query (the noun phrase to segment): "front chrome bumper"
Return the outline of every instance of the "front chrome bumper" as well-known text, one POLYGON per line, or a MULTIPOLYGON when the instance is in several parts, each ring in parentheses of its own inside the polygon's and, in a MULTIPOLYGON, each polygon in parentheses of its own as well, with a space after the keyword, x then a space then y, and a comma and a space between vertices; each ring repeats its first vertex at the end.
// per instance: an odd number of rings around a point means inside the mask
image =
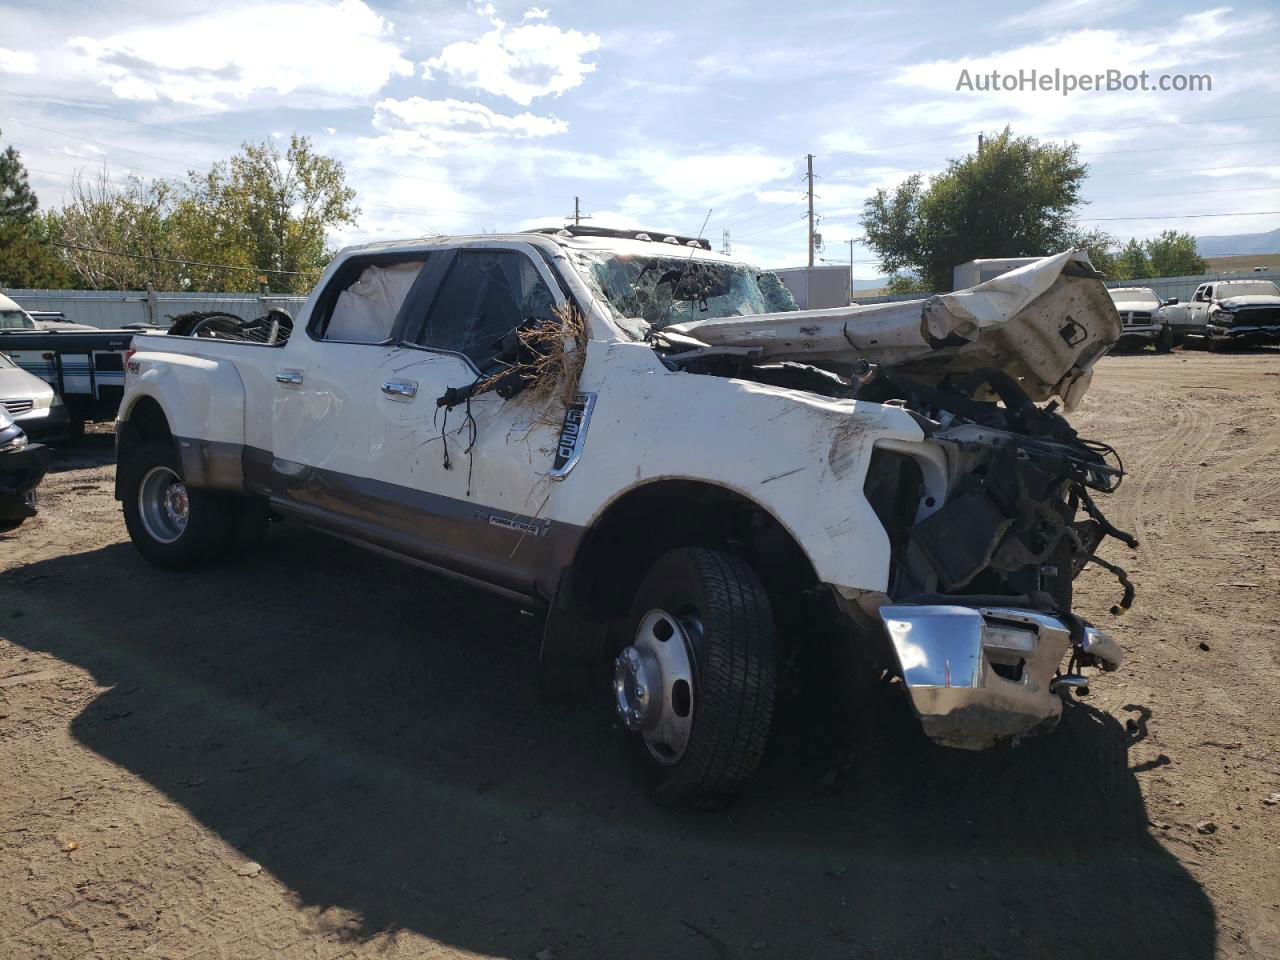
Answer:
MULTIPOLYGON (((1010 608, 899 604, 882 606, 879 612, 898 659, 902 677, 926 734, 943 745, 980 750, 1008 738, 1047 731, 1057 724, 1063 703, 1052 687, 1055 674, 1072 642, 1070 626, 1056 617, 1036 611, 1010 608)), ((1108 671, 1117 668, 1123 659, 1123 650, 1112 637, 1091 627, 1084 627, 1078 649, 1108 671)))

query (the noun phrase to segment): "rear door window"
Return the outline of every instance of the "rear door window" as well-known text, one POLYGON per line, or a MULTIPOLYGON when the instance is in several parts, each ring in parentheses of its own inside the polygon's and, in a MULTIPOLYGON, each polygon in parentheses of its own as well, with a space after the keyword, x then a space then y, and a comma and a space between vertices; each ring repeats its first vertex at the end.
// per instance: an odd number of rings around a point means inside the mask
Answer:
POLYGON ((459 251, 432 305, 421 340, 424 346, 461 353, 483 370, 497 354, 500 340, 527 320, 549 318, 555 306, 553 295, 526 254, 515 251, 463 249, 459 251))
POLYGON ((382 344, 390 340, 398 315, 426 260, 425 256, 400 262, 353 264, 348 283, 340 288, 332 302, 323 331, 323 339, 351 343, 382 344))

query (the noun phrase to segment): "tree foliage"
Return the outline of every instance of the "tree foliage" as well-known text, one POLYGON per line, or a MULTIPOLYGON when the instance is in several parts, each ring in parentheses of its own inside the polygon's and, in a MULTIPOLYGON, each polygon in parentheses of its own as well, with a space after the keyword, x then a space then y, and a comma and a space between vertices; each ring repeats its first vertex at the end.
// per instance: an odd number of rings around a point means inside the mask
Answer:
MULTIPOLYGON (((71 280, 86 288, 99 289, 246 290, 256 288, 262 275, 274 292, 306 292, 332 256, 326 237, 330 228, 356 222, 355 192, 346 185, 343 164, 315 152, 309 139, 295 134, 282 152, 273 142, 243 144, 241 152, 203 172, 191 171, 185 179, 144 180, 133 175, 122 182, 110 179, 105 169, 73 178, 64 206, 39 221, 24 221, 20 246, 7 245, 0 232, 0 284, 25 285, 11 276, 46 276, 49 284, 71 280), (34 261, 43 246, 46 261, 40 274, 34 261), (31 264, 21 270, 4 268, 9 261, 31 264), (52 248, 50 239, 65 246, 52 248)), ((10 150, 0 156, 6 163, 17 155, 10 150)), ((25 171, 13 181, 25 186, 25 171)))
POLYGON ((37 214, 38 204, 36 196, 30 187, 26 170, 15 148, 11 145, 0 152, 0 224, 28 223, 37 214))
POLYGON ((1135 238, 1131 238, 1115 257, 1115 279, 1140 279, 1152 276, 1151 265, 1143 244, 1135 238))
POLYGON ((333 254, 326 245, 327 228, 356 222, 355 192, 346 185, 343 164, 313 151, 309 138, 294 135, 283 153, 273 143, 245 144, 241 153, 200 175, 192 174, 172 217, 190 259, 259 270, 268 275, 273 289, 306 291, 333 254))
POLYGON ((933 292, 929 285, 922 279, 913 275, 901 273, 896 273, 889 277, 884 292, 889 295, 926 294, 933 292))
POLYGON ((133 175, 121 184, 111 181, 104 170, 90 177, 79 173, 72 181, 64 208, 52 215, 62 242, 68 245, 66 258, 79 283, 89 289, 141 289, 150 285, 160 289, 184 289, 195 279, 179 265, 165 260, 181 258, 182 246, 173 229, 172 217, 177 188, 172 181, 145 181, 133 175))
POLYGON ((1166 230, 1157 237, 1146 242, 1145 251, 1150 267, 1150 275, 1160 277, 1200 275, 1208 272, 1208 264, 1198 253, 1195 237, 1189 233, 1166 230))
POLYGON ((865 202, 862 223, 869 246, 877 252, 883 268, 894 273, 907 272, 919 276, 933 291, 951 290, 953 267, 976 258, 999 258, 1049 255, 1070 247, 1079 236, 1074 220, 1087 167, 1079 161, 1077 145, 1042 143, 1031 137, 1014 137, 1008 128, 986 142, 981 151, 950 162, 945 172, 930 179, 927 186, 920 174, 914 174, 892 191, 881 189, 865 202))
POLYGON ((48 242, 51 236, 50 218, 39 214, 37 197, 30 187, 27 172, 15 147, 9 146, 0 152, 0 287, 21 288, 62 286, 71 279, 65 264, 48 242))

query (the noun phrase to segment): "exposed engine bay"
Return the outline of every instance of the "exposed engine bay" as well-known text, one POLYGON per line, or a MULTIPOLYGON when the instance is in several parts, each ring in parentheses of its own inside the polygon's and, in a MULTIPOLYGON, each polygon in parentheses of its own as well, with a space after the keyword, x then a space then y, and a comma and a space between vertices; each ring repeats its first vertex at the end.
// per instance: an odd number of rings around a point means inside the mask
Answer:
POLYGON ((1109 445, 1080 437, 1059 410, 1060 401, 1078 402, 1091 377, 1092 364, 1119 338, 1120 322, 1098 276, 1080 254, 1062 254, 969 290, 921 301, 688 324, 651 333, 651 343, 670 369, 751 381, 838 398, 907 408, 941 457, 932 464, 907 451, 878 447, 872 456, 864 491, 890 537, 893 567, 888 596, 895 602, 958 602, 1018 606, 1070 616, 1072 582, 1089 561, 1114 573, 1123 588, 1112 613, 1124 612, 1133 601, 1134 589, 1123 569, 1097 556, 1100 543, 1109 536, 1133 549, 1138 541, 1108 522, 1094 496, 1114 492, 1125 475, 1120 457, 1109 445))

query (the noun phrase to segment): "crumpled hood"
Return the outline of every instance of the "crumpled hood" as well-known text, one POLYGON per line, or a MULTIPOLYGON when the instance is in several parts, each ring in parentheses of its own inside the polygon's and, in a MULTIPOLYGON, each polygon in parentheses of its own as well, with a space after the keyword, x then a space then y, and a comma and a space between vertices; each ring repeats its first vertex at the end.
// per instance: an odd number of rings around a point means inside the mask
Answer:
POLYGON ((1228 309, 1235 309, 1258 306, 1275 307, 1280 305, 1280 297, 1264 295, 1242 295, 1244 296, 1230 297, 1216 301, 1219 305, 1228 309))
POLYGON ((859 358, 880 363, 899 375, 934 384, 949 374, 965 374, 995 368, 1015 378, 1033 400, 1044 401, 1057 396, 1069 411, 1082 397, 1090 381, 1094 364, 1121 337, 1120 316, 1101 279, 1083 251, 1068 251, 1016 269, 972 288, 924 299, 872 305, 685 322, 667 328, 712 345, 735 345, 761 348, 761 359, 795 360, 837 369, 859 358))

